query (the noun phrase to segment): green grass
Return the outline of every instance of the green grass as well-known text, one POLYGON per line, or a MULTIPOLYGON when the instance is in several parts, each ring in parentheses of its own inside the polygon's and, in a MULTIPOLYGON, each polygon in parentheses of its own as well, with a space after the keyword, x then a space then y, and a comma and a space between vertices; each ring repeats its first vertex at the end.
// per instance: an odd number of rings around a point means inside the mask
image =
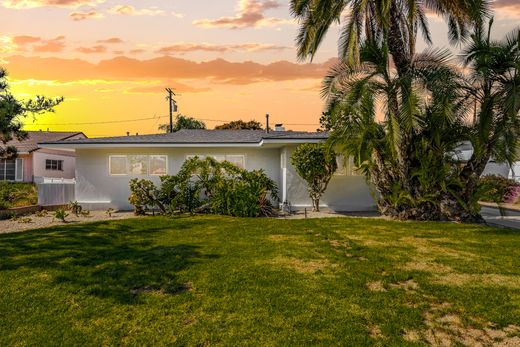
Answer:
POLYGON ((58 227, 51 229, 0 235, 0 345, 307 345, 417 345, 450 341, 455 344, 520 342, 520 255, 520 232, 476 226, 435 223, 408 223, 369 219, 344 218, 304 220, 245 219, 212 216, 169 218, 158 217, 58 227))

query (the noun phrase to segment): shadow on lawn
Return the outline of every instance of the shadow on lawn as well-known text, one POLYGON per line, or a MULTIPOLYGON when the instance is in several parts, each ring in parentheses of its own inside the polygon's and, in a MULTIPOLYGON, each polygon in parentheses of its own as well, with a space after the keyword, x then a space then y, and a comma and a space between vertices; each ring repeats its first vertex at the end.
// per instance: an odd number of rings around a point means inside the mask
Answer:
POLYGON ((175 243, 175 238, 165 239, 166 243, 157 244, 156 234, 167 229, 173 229, 165 224, 147 228, 140 228, 138 223, 108 223, 104 222, 88 225, 76 225, 24 233, 0 235, 0 277, 2 271, 21 269, 30 269, 34 276, 48 276, 52 284, 74 293, 84 293, 129 304, 139 303, 139 294, 146 292, 156 292, 173 295, 189 290, 191 285, 180 280, 179 272, 199 262, 218 258, 218 255, 201 253, 200 246, 182 243, 175 243))

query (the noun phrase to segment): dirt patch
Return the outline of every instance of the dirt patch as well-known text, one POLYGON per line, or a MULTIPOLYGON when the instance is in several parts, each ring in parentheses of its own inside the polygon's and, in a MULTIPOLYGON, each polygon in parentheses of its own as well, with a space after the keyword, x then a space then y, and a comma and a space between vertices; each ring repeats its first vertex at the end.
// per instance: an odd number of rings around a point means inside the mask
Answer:
POLYGON ((382 282, 380 281, 374 281, 372 282, 367 282, 365 285, 366 288, 371 291, 378 292, 382 292, 387 290, 384 287, 382 282))
POLYGON ((432 260, 417 258, 407 263, 402 267, 403 270, 412 271, 416 271, 434 273, 448 273, 452 272, 452 268, 446 265, 441 264, 432 260))
POLYGON ((348 242, 349 241, 341 240, 329 240, 329 244, 334 248, 352 249, 350 248, 352 248, 348 242))
POLYGON ((367 239, 366 237, 362 237, 349 235, 349 239, 353 240, 367 247, 387 247, 391 244, 387 242, 383 242, 372 239, 367 239))
POLYGON ((414 330, 405 330, 403 334, 403 338, 407 341, 412 342, 418 342, 421 340, 421 336, 420 333, 414 330))
POLYGON ((193 286, 191 282, 181 283, 170 286, 163 288, 155 286, 148 286, 138 287, 130 290, 130 294, 137 295, 145 293, 164 294, 168 294, 172 295, 181 294, 188 291, 192 290, 193 286))
POLYGON ((411 279, 410 280, 402 281, 403 282, 391 283, 389 284, 390 288, 395 289, 403 289, 409 291, 413 291, 417 289, 418 289, 419 285, 418 284, 415 280, 411 279))
POLYGON ((276 257, 269 262, 269 264, 282 267, 290 268, 299 273, 306 274, 313 274, 317 272, 324 272, 332 269, 333 268, 337 267, 337 264, 331 264, 328 260, 324 259, 305 261, 301 259, 296 258, 282 257, 276 257))
POLYGON ((520 289, 520 276, 493 274, 471 274, 451 273, 436 276, 435 282, 441 284, 453 286, 465 286, 470 285, 479 286, 506 287, 512 289, 520 289))
POLYGON ((399 239, 399 243, 405 244, 414 247, 417 252, 421 254, 437 254, 451 257, 455 258, 474 259, 479 256, 470 252, 457 250, 450 248, 444 245, 440 245, 434 242, 436 239, 431 240, 412 236, 413 237, 406 237, 399 239))
POLYGON ((295 235, 273 234, 275 235, 269 235, 268 238, 270 241, 277 242, 290 242, 301 245, 307 244, 312 244, 312 242, 308 241, 305 240, 303 236, 297 235, 296 235, 295 235))
POLYGON ((432 305, 428 311, 423 316, 427 328, 423 331, 411 330, 405 330, 403 334, 404 339, 411 342, 418 342, 422 341, 433 346, 454 346, 458 345, 473 346, 520 346, 520 337, 514 335, 520 333, 520 327, 511 325, 501 329, 493 327, 489 322, 483 329, 465 325, 459 315, 453 312, 449 312, 452 306, 446 303, 432 305))
POLYGON ((378 326, 374 325, 375 326, 370 326, 368 330, 369 330, 369 334, 371 338, 375 339, 379 339, 383 337, 383 335, 380 328, 378 326))

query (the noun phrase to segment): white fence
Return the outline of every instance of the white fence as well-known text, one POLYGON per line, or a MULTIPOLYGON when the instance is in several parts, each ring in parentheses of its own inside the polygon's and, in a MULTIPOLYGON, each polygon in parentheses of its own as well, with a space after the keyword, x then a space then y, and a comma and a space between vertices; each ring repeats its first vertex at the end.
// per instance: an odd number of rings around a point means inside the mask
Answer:
POLYGON ((75 179, 61 179, 53 178, 39 177, 34 179, 38 187, 38 204, 41 206, 45 206, 64 205, 75 200, 75 179))

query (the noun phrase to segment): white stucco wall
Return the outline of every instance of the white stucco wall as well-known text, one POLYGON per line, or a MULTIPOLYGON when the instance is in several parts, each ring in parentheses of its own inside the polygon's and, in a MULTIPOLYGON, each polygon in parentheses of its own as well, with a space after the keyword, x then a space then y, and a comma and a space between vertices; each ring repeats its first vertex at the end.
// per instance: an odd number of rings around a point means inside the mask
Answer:
MULTIPOLYGON (((335 211, 368 211, 376 209, 375 203, 364 177, 360 176, 334 176, 331 180, 327 189, 320 202, 320 206, 328 208, 335 211)), ((285 149, 286 153, 284 157, 287 175, 287 189, 286 196, 288 203, 289 201, 294 209, 312 208, 305 181, 301 179, 292 165, 290 157, 296 148, 295 146, 290 146, 285 149)))
POLYGON ((156 176, 109 176, 108 165, 110 155, 129 155, 133 154, 168 155, 168 174, 176 174, 181 167, 187 155, 211 155, 226 154, 245 155, 245 164, 247 170, 262 169, 274 180, 280 184, 280 164, 279 149, 212 148, 208 148, 136 148, 107 150, 103 149, 81 149, 76 151, 76 200, 90 209, 104 209, 110 207, 120 210, 129 210, 133 207, 128 203, 129 189, 129 181, 136 177, 149 179, 159 185, 160 178, 156 176))
POLYGON ((75 156, 74 152, 70 151, 62 151, 47 149, 41 149, 32 153, 32 159, 33 177, 42 177, 61 178, 70 179, 75 177, 75 156), (46 170, 46 163, 45 163, 47 159, 56 160, 63 160, 63 171, 46 170))

